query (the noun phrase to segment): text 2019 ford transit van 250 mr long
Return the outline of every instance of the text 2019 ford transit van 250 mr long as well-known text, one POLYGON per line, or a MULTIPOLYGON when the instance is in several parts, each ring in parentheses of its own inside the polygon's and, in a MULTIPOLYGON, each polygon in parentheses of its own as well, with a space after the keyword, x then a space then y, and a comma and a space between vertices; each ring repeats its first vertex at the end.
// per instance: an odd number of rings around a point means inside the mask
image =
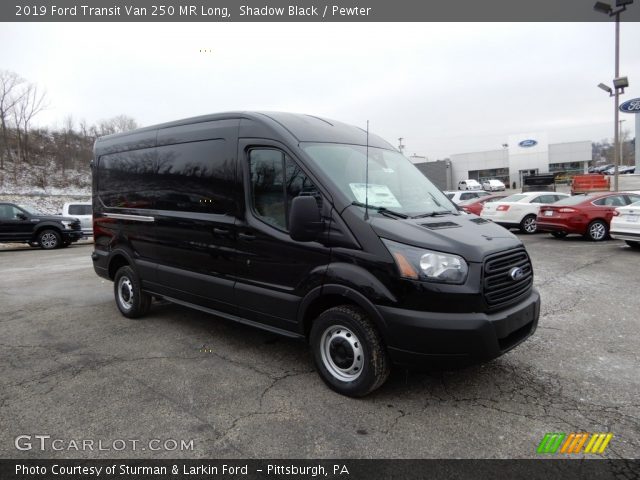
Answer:
POLYGON ((387 142, 356 127, 304 114, 235 112, 191 118, 97 139, 93 166, 94 266, 98 275, 113 280, 116 303, 123 316, 138 317, 146 313, 154 296, 311 343, 316 369, 329 387, 345 395, 363 396, 383 384, 393 363, 411 367, 432 364, 434 359, 481 361, 499 356, 525 340, 536 330, 540 309, 540 297, 533 285, 532 264, 524 247, 513 234, 487 220, 461 212, 403 156, 387 142))

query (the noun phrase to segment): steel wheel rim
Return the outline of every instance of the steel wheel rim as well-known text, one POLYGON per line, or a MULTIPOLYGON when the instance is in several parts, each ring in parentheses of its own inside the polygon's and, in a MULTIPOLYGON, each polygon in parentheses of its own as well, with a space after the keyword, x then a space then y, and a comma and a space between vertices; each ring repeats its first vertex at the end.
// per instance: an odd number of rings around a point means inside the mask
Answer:
POLYGON ((344 382, 348 382, 356 380, 362 373, 364 362, 364 353, 361 343, 355 334, 349 329, 341 325, 335 325, 326 329, 322 335, 320 342, 320 348, 321 358, 324 366, 334 378, 344 382))
POLYGON ((118 300, 121 306, 126 310, 130 310, 133 306, 133 286, 129 278, 124 276, 119 279, 117 290, 118 292, 118 300))
POLYGON ((529 218, 524 220, 524 228, 528 233, 532 233, 536 231, 537 227, 537 225, 536 220, 532 218, 529 218))
POLYGON ((605 235, 605 226, 601 223, 596 223, 592 225, 591 224, 590 231, 591 237, 595 240, 601 240, 605 235))
POLYGON ((52 233, 46 233, 41 237, 40 241, 41 245, 45 247, 46 248, 52 248, 56 246, 57 242, 56 236, 52 233))

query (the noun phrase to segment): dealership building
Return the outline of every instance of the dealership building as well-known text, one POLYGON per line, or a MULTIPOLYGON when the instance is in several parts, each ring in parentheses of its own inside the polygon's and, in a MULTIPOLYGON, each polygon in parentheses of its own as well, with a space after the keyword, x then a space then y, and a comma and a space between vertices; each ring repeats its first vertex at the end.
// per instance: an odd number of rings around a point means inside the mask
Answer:
POLYGON ((582 141, 548 144, 547 133, 525 133, 509 136, 508 141, 501 149, 486 151, 455 154, 451 154, 448 166, 451 170, 446 183, 452 182, 446 188, 456 188, 459 181, 465 179, 474 179, 481 182, 487 179, 499 179, 509 186, 515 184, 517 189, 522 186, 522 178, 527 175, 542 173, 553 173, 570 176, 586 173, 589 163, 592 159, 592 141, 582 141))

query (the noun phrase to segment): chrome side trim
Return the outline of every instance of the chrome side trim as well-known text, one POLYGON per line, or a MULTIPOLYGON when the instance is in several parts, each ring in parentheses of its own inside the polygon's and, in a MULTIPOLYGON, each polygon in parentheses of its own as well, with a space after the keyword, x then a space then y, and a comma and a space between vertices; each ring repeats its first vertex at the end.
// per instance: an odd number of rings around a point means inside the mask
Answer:
POLYGON ((137 221, 142 222, 154 222, 156 218, 149 216, 145 216, 128 214, 108 213, 104 213, 104 216, 111 218, 125 220, 137 221))

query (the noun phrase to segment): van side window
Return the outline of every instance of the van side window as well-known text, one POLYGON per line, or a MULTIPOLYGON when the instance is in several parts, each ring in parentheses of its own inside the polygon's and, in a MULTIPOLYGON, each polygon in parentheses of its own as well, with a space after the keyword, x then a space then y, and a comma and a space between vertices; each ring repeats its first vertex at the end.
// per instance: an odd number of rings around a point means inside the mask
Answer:
POLYGON ((293 198, 300 196, 314 196, 320 205, 320 193, 308 177, 294 161, 281 151, 273 149, 252 149, 249 155, 252 204, 255 214, 263 221, 281 230, 288 230, 288 214, 293 198))
POLYGON ((100 173, 98 188, 100 197, 107 206, 117 207, 222 214, 234 211, 235 205, 235 161, 227 152, 225 139, 201 140, 104 155, 99 160, 98 168, 100 173))

